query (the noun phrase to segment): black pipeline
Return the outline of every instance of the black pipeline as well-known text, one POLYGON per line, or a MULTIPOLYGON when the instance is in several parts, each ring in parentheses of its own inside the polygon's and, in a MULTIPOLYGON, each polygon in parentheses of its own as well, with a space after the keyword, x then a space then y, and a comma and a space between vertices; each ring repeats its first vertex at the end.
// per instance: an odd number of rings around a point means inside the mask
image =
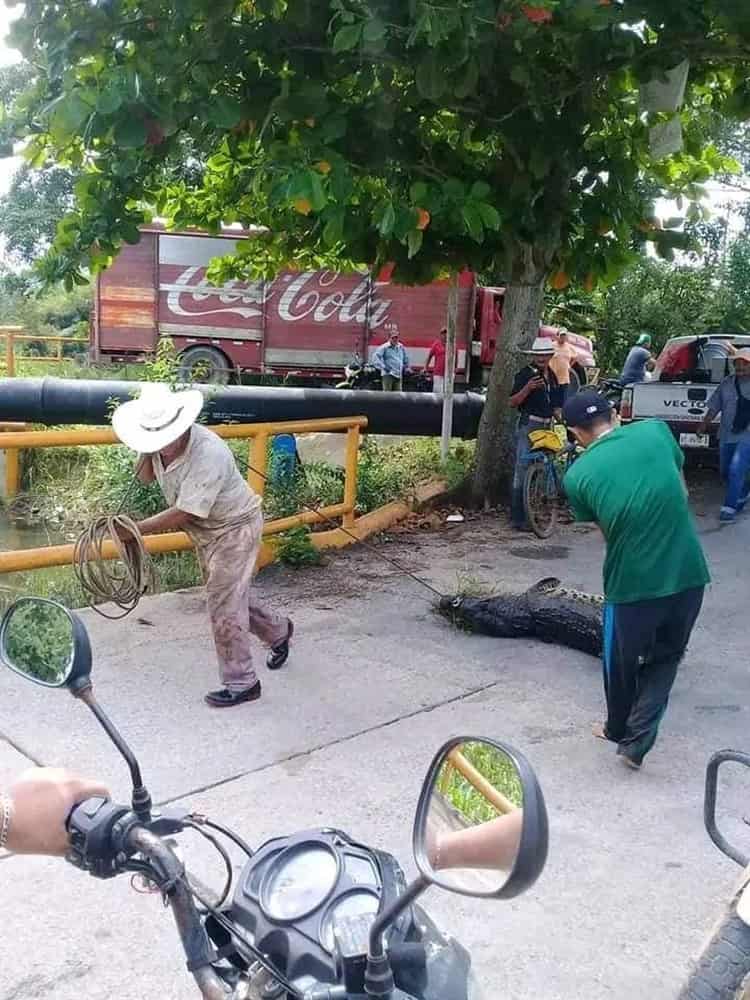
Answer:
MULTIPOLYGON (((440 436, 443 400, 437 395, 426 393, 391 394, 383 392, 319 389, 277 388, 246 386, 219 387, 199 386, 206 399, 203 419, 210 424, 275 422, 297 420, 309 420, 362 415, 368 417, 368 433, 420 436, 440 436)), ((47 377, 40 379, 0 379, 0 421, 13 421, 48 425, 71 424, 108 424, 114 404, 132 399, 139 390, 139 383, 125 381, 75 380, 47 377)), ((458 394, 454 399, 453 436, 467 439, 476 437, 484 403, 483 397, 474 393, 458 394)))

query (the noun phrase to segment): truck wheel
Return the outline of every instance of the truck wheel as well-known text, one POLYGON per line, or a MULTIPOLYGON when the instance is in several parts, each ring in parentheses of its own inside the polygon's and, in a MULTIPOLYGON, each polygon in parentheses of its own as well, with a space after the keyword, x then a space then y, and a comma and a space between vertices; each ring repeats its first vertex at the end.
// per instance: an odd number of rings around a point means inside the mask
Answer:
POLYGON ((227 385, 234 369, 224 354, 218 349, 208 346, 195 346, 185 350, 180 356, 179 377, 186 382, 200 382, 221 385, 227 385))
POLYGON ((680 993, 678 1000, 748 1000, 750 996, 750 928, 733 911, 718 927, 702 954, 692 974, 680 993))

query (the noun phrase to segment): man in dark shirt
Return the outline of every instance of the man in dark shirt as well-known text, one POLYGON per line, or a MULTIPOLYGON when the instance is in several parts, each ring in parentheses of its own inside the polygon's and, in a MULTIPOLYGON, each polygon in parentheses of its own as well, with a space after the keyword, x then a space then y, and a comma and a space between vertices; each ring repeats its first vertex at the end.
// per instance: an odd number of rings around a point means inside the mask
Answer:
POLYGON ((653 370, 656 363, 651 354, 652 339, 650 334, 644 333, 639 336, 637 341, 628 354, 620 378, 621 385, 626 385, 646 381, 646 370, 653 370))
POLYGON ((516 454, 511 497, 511 516, 513 527, 519 530, 526 530, 527 526, 523 495, 524 480, 530 452, 529 432, 550 427, 554 417, 560 413, 564 400, 564 393, 549 365, 554 355, 554 344, 550 339, 538 337, 526 353, 529 357, 529 364, 516 374, 510 399, 510 405, 519 411, 516 444, 516 454))

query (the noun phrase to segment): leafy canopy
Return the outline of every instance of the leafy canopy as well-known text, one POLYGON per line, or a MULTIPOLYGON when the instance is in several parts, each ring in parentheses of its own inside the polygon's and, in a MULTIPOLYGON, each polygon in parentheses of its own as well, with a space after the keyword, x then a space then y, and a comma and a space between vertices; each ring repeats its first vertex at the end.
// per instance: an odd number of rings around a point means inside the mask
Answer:
POLYGON ((651 191, 669 191, 696 203, 710 174, 732 166, 704 138, 718 111, 750 117, 750 88, 744 70, 750 51, 750 6, 742 0, 455 0, 227 0, 105 0, 64 3, 28 0, 12 40, 39 69, 34 87, 18 104, 29 160, 83 171, 76 185, 78 208, 59 224, 55 251, 44 264, 48 279, 80 280, 81 265, 104 266, 122 241, 136 242, 139 225, 155 211, 177 226, 199 225, 216 231, 223 222, 266 226, 270 232, 248 246, 245 258, 219 266, 217 276, 274 272, 279 266, 395 262, 395 278, 414 283, 463 266, 525 282, 554 270, 557 287, 575 278, 589 286, 616 278, 645 239, 667 257, 688 240, 674 219, 661 226, 652 214, 651 191), (649 130, 669 116, 642 111, 638 87, 688 58, 691 65, 686 102, 679 115, 685 138, 681 153, 655 160, 649 145, 649 130), (165 168, 187 137, 203 168, 199 184, 165 178, 165 168))

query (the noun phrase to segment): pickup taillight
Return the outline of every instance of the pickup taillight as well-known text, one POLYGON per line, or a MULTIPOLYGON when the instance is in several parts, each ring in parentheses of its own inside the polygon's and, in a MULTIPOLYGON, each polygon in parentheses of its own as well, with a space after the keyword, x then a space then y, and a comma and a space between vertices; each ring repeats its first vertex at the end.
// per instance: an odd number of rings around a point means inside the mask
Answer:
POLYGON ((632 420, 633 400, 633 388, 624 388, 621 399, 620 416, 622 420, 632 420))

